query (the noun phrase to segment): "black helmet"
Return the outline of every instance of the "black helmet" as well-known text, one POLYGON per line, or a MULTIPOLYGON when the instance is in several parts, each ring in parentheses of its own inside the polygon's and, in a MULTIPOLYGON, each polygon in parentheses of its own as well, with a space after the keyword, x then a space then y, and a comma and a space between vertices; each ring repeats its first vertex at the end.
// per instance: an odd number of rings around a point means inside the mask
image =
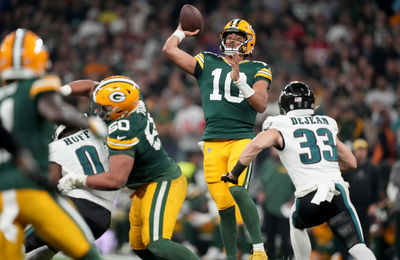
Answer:
POLYGON ((279 99, 280 114, 285 114, 291 110, 302 109, 314 109, 315 104, 315 100, 314 95, 310 87, 304 83, 297 81, 293 81, 284 87, 281 92, 279 99))

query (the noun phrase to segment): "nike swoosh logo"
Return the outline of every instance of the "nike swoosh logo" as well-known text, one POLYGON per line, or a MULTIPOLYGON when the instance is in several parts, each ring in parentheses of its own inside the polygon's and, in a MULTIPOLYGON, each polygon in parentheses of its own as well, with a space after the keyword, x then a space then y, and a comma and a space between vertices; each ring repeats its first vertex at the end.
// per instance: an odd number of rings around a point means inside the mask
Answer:
POLYGON ((121 140, 127 137, 125 136, 117 136, 116 138, 117 140, 121 140))

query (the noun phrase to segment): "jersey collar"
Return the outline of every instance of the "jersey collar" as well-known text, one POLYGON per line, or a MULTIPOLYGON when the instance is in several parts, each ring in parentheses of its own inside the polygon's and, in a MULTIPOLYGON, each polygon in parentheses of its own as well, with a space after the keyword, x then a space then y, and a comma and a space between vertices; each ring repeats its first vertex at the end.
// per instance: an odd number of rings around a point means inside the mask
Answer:
POLYGON ((314 114, 314 110, 312 109, 297 109, 295 110, 290 111, 285 115, 292 116, 303 116, 312 115, 314 114))
MULTIPOLYGON (((221 56, 223 61, 229 65, 231 66, 231 65, 227 59, 225 57, 221 56)), ((250 62, 250 60, 243 60, 238 63, 240 64, 250 62)))

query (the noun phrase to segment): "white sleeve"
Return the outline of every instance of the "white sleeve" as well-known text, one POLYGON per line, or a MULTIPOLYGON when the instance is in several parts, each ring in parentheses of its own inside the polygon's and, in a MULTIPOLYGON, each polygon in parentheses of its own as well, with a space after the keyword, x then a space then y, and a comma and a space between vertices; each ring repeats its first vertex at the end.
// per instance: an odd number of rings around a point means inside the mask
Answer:
POLYGON ((262 128, 263 131, 270 129, 270 128, 277 129, 278 124, 278 120, 279 116, 268 116, 263 123, 262 128))
POLYGON ((55 141, 51 143, 49 145, 49 162, 54 162, 62 166, 63 158, 65 158, 65 153, 62 148, 61 150, 59 142, 55 141))

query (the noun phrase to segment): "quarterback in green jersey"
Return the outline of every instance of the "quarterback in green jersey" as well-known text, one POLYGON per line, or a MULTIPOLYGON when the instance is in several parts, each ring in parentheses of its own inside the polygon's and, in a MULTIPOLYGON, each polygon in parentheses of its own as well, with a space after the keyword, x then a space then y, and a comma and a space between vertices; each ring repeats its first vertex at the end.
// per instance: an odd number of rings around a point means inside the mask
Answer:
MULTIPOLYGON (((61 82, 57 76, 51 75, 45 75, 48 58, 48 53, 41 39, 34 32, 24 29, 19 29, 7 35, 0 45, 0 76, 3 84, 0 90, 0 123, 13 135, 20 146, 30 152, 38 164, 38 174, 42 175, 42 180, 48 176, 48 146, 53 128, 53 123, 57 122, 76 128, 91 128, 99 137, 104 138, 107 133, 106 125, 100 119, 90 118, 84 118, 82 114, 75 110, 66 107, 59 94, 61 82)), ((28 224, 32 224, 36 231, 49 245, 62 251, 67 255, 75 259, 102 259, 93 243, 93 236, 83 219, 75 209, 65 200, 39 183, 35 182, 13 162, 12 154, 4 149, 0 149, 0 218, 2 222, 0 229, 0 259, 23 259, 22 248, 24 230, 28 224)))
POLYGON ((108 124, 108 130, 107 145, 109 149, 109 171, 93 175, 66 175, 59 182, 58 188, 64 192, 68 192, 73 189, 87 187, 102 190, 114 190, 126 187, 134 190, 129 216, 130 224, 129 242, 136 254, 143 259, 185 259, 194 260, 199 258, 186 248, 178 243, 170 241, 177 217, 187 193, 187 182, 178 165, 168 156, 161 143, 152 118, 148 112, 138 86, 133 80, 122 76, 114 76, 105 79, 96 86, 93 82, 87 81, 74 82, 61 88, 70 90, 64 92, 75 95, 84 94, 92 96, 93 112, 105 120, 108 124))
POLYGON ((257 112, 264 112, 267 106, 268 96, 267 92, 272 80, 271 68, 264 62, 247 60, 255 46, 256 35, 250 24, 242 19, 233 19, 222 29, 220 46, 223 56, 208 52, 202 52, 194 57, 178 47, 179 43, 186 37, 196 35, 199 31, 192 32, 183 30, 179 23, 177 30, 166 40, 163 50, 164 54, 184 71, 195 76, 200 90, 206 124, 203 136, 204 146, 204 172, 209 191, 218 207, 221 221, 220 228, 228 260, 237 259, 236 242, 236 233, 237 225, 235 215, 241 215, 250 235, 253 246, 253 253, 248 259, 267 259, 263 244, 259 218, 255 204, 247 191, 252 167, 247 168, 236 184, 221 182, 221 177, 226 170, 231 170, 240 153, 254 136, 255 119, 257 112), (235 205, 239 207, 239 211, 235 211, 235 205))

